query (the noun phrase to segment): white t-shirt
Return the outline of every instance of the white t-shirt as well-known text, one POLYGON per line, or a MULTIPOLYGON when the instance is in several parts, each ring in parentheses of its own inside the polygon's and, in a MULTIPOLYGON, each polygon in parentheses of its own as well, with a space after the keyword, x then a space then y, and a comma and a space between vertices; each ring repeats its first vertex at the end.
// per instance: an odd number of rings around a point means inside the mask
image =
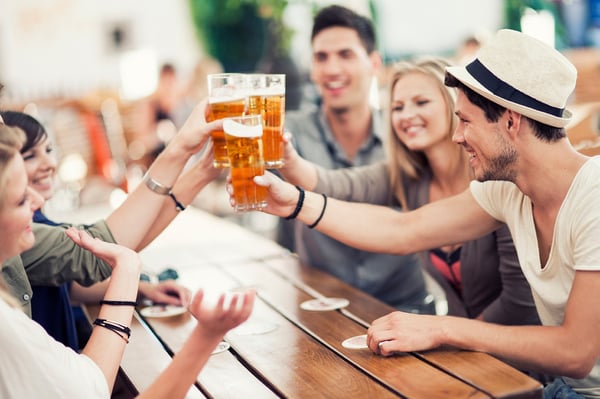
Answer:
MULTIPOLYGON (((483 209, 496 219, 506 223, 511 232, 522 270, 531 287, 536 306, 541 320, 544 325, 554 326, 563 324, 564 313, 576 270, 600 271, 600 157, 594 157, 586 162, 576 175, 557 215, 551 249, 546 265, 542 269, 539 253, 531 201, 513 183, 500 181, 472 182, 470 188, 474 197, 483 209)), ((588 377, 581 380, 565 379, 576 391, 588 397, 600 398, 600 358, 588 377)))
POLYGON ((36 398, 109 398, 110 394, 106 380, 100 368, 88 357, 77 353, 51 338, 42 327, 27 317, 21 310, 10 307, 4 300, 0 299, 0 398, 16 398, 21 399, 36 398))

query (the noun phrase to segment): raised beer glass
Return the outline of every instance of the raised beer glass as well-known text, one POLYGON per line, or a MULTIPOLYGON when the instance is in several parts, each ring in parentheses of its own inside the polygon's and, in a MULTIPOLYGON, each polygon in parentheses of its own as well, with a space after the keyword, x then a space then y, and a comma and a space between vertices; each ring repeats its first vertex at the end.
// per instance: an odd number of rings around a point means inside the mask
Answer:
POLYGON ((284 144, 283 140, 285 108, 285 74, 249 74, 247 77, 247 91, 248 101, 246 114, 260 114, 263 118, 263 152, 266 168, 281 168, 284 163, 284 144))
MULTIPOLYGON (((229 117, 242 116, 246 108, 245 78, 243 74, 231 73, 224 73, 220 74, 211 74, 207 75, 209 96, 208 105, 209 112, 207 118, 208 122, 229 117)), ((227 168, 229 163, 226 146, 225 134, 223 130, 214 130, 211 135, 213 141, 214 155, 213 167, 217 168, 227 168)))
POLYGON ((224 118, 223 127, 225 133, 233 193, 235 201, 235 212, 263 209, 267 205, 266 198, 267 192, 266 188, 255 184, 253 180, 254 176, 264 175, 264 165, 262 141, 263 129, 261 115, 249 115, 240 117, 224 118))

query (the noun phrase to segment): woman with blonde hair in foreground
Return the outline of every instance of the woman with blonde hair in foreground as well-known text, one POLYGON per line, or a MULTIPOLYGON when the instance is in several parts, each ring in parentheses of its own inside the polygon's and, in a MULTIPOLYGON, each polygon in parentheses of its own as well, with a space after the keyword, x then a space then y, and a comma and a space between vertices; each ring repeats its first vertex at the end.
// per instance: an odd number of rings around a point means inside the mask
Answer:
MULTIPOLYGON (((66 397, 109 398, 124 350, 131 332, 129 327, 134 309, 141 266, 139 255, 126 247, 91 238, 87 233, 71 228, 65 234, 78 245, 92 252, 113 267, 110 283, 88 344, 79 354, 52 339, 41 327, 26 316, 0 279, 0 343, 2 350, 0 361, 0 397, 15 398, 62 398, 66 397)), ((202 305, 203 294, 200 290, 193 298, 188 310, 199 321, 186 342, 167 368, 139 398, 183 398, 209 357, 213 349, 227 332, 249 318, 254 302, 254 292, 235 295, 227 308, 222 295, 214 308, 208 309, 202 305)), ((3 236, 0 246, 0 265, 8 259, 31 247, 35 240, 31 227, 33 212, 43 204, 42 197, 29 187, 23 159, 18 151, 24 140, 23 132, 0 123, 0 226, 3 236)))

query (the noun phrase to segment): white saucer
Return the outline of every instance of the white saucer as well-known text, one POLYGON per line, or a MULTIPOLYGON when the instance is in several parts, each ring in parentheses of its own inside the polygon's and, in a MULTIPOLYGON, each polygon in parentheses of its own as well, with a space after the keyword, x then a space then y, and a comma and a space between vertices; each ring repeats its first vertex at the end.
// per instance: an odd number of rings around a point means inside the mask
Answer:
POLYGON ((355 336, 347 339, 342 342, 342 346, 349 349, 366 349, 368 348, 366 338, 367 340, 367 335, 358 335, 360 336, 355 336))
POLYGON ((338 309, 345 307, 349 305, 349 301, 344 298, 316 298, 318 299, 309 300, 304 302, 300 304, 300 307, 305 310, 312 311, 328 311, 338 309))
POLYGON ((187 308, 178 306, 166 305, 155 305, 153 306, 146 307, 140 310, 140 314, 145 317, 154 318, 162 318, 171 317, 183 314, 187 312, 187 308))
POLYGON ((215 348, 212 352, 211 355, 213 355, 227 351, 230 347, 230 345, 229 343, 225 341, 221 341, 215 348))

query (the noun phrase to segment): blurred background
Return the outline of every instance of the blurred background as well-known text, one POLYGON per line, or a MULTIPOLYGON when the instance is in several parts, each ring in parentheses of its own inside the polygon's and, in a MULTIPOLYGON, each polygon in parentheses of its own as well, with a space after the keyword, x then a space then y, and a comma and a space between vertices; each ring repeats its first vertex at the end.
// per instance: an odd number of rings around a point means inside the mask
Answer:
MULTIPOLYGON (((4 86, 0 99, 0 108, 24 111, 36 116, 46 127, 55 145, 60 162, 59 177, 64 188, 53 205, 67 209, 86 203, 105 201, 115 191, 123 193, 136 184, 154 155, 154 148, 169 140, 197 102, 206 95, 206 74, 221 71, 287 73, 286 97, 288 110, 300 107, 303 101, 315 101, 308 76, 311 58, 310 35, 313 14, 320 8, 335 2, 318 0, 75 0, 0 0, 0 81, 4 86)), ((579 69, 579 82, 572 101, 574 107, 580 109, 572 125, 573 138, 584 152, 595 153, 598 144, 598 104, 600 97, 600 0, 349 0, 336 2, 371 17, 377 29, 379 49, 388 65, 400 59, 417 55, 444 55, 458 62, 468 62, 479 45, 497 29, 507 27, 524 31, 550 43, 565 53, 579 69)), ((220 215, 230 216, 226 195, 221 187, 198 198, 198 205, 220 215)), ((384 72, 374 87, 384 90, 386 84, 384 72)), ((373 102, 378 105, 376 93, 373 102)))

